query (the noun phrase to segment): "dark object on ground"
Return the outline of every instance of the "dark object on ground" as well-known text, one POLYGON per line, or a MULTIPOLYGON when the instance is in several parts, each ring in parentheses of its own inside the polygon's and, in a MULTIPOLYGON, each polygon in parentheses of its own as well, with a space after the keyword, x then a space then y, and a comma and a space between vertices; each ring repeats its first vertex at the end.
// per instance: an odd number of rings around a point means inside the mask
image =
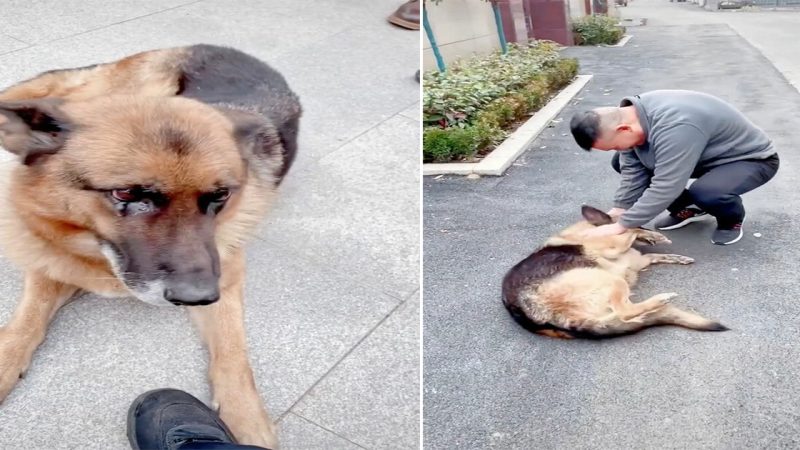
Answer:
POLYGON ((407 29, 416 30, 420 30, 420 4, 419 0, 410 0, 399 7, 393 14, 388 17, 388 21, 393 24, 407 29))

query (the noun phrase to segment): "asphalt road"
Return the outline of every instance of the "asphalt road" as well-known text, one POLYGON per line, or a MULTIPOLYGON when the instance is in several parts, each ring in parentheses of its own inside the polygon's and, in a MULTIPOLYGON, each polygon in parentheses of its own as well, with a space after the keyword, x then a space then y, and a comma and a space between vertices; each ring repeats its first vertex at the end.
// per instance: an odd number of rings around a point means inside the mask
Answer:
MULTIPOLYGON (((759 50, 727 24, 700 20, 689 24, 663 19, 629 31, 635 37, 622 48, 570 48, 564 53, 580 58, 581 72, 595 77, 559 117, 565 119, 544 132, 504 176, 469 180, 459 177, 424 178, 424 446, 431 449, 526 448, 550 449, 735 448, 796 448, 800 443, 800 390, 795 382, 800 371, 800 287, 797 283, 798 242, 795 226, 800 217, 798 187, 800 127, 800 94, 759 50), (618 180, 609 165, 610 153, 580 151, 568 133, 569 116, 580 109, 616 104, 622 96, 660 88, 684 88, 709 92, 731 101, 771 135, 783 160, 780 172, 770 183, 744 197, 748 215, 744 238, 734 247, 710 244, 711 221, 671 232, 672 246, 653 249, 692 256, 697 262, 691 266, 657 266, 643 275, 633 301, 661 292, 679 292, 673 302, 723 322, 733 330, 723 333, 701 333, 678 328, 654 328, 629 337, 600 342, 554 340, 529 334, 511 321, 500 302, 500 282, 505 271, 540 245, 547 236, 578 219, 583 202, 607 209, 618 180)), ((638 16, 647 16, 647 5, 637 0, 638 16)), ((664 2, 660 7, 690 7, 664 2)))

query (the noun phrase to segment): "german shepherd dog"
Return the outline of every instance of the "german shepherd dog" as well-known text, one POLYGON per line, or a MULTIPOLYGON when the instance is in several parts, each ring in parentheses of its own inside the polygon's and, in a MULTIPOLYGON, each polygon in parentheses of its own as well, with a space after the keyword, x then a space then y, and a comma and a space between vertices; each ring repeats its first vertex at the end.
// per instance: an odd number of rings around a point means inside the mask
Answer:
POLYGON ((24 270, 24 293, 10 322, 0 329, 0 401, 5 398, 29 365, 33 353, 44 339, 48 325, 60 307, 83 290, 108 297, 131 296, 158 306, 185 305, 209 349, 209 377, 215 407, 240 443, 276 448, 274 428, 256 388, 247 353, 243 320, 244 244, 268 210, 279 185, 294 160, 301 106, 281 75, 261 61, 231 48, 201 45, 142 52, 114 62, 86 67, 46 72, 0 92, 0 141, 6 150, 17 156, 6 179, 0 221, 0 240, 7 256, 24 270))
POLYGON ((662 293, 638 303, 630 302, 631 289, 637 281, 638 273, 652 264, 691 264, 695 260, 685 256, 670 254, 643 254, 631 247, 636 241, 651 244, 668 244, 672 242, 660 233, 638 228, 615 236, 584 238, 581 233, 594 227, 612 223, 613 219, 606 213, 585 205, 581 210, 585 220, 568 227, 547 241, 544 246, 513 267, 504 277, 502 289, 504 305, 515 320, 522 326, 533 333, 562 339, 581 338, 599 339, 634 333, 648 327, 659 325, 676 325, 703 331, 723 331, 729 329, 719 323, 680 309, 667 303, 676 293, 662 293))

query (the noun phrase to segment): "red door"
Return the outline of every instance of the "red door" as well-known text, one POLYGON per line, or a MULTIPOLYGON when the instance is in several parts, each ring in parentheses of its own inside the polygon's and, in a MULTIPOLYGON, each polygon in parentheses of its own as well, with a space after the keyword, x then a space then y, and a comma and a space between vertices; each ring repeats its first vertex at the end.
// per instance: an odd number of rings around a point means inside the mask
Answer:
POLYGON ((568 6, 564 0, 524 0, 524 6, 528 27, 528 34, 529 38, 542 39, 551 40, 563 45, 574 45, 569 18, 568 6))

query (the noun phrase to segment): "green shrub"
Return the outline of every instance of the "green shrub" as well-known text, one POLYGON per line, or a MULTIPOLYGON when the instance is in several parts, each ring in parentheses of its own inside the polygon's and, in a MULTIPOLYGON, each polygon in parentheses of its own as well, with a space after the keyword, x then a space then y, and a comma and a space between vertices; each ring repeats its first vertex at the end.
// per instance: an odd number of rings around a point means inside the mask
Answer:
MULTIPOLYGON (((537 110, 546 104, 550 96, 570 82, 577 75, 578 65, 576 59, 564 59, 559 61, 552 67, 530 81, 516 92, 492 101, 476 115, 475 122, 491 128, 503 129, 514 122, 525 119, 532 112, 537 110)), ((497 136, 497 132, 493 136, 497 136)))
POLYGON ((424 75, 423 110, 423 120, 426 125, 455 126, 470 122, 480 109, 492 101, 517 90, 543 71, 559 61, 558 44, 548 41, 532 41, 526 44, 510 44, 506 56, 499 51, 487 55, 468 59, 451 64, 446 72, 431 71, 424 75))
POLYGON ((534 41, 527 45, 515 46, 507 60, 494 54, 483 59, 475 58, 456 65, 457 70, 449 70, 446 74, 428 73, 424 75, 423 120, 426 126, 423 136, 423 162, 440 162, 471 159, 482 149, 498 144, 507 136, 509 126, 524 119, 544 105, 550 97, 573 79, 578 72, 578 62, 574 59, 559 58, 556 43, 541 41, 534 41))
POLYGON ((619 20, 607 16, 598 15, 594 16, 585 16, 573 22, 572 27, 576 45, 597 45, 602 44, 613 45, 620 41, 624 34, 625 29, 617 24, 619 20))
POLYGON ((474 155, 477 149, 477 144, 478 138, 476 129, 474 127, 462 128, 457 127, 444 129, 436 127, 425 128, 423 137, 424 143, 423 152, 424 162, 441 162, 470 157, 474 155))
POLYGON ((570 58, 568 59, 565 58, 558 61, 547 71, 546 75, 551 89, 559 89, 567 85, 574 79, 577 74, 579 67, 578 60, 570 58))

